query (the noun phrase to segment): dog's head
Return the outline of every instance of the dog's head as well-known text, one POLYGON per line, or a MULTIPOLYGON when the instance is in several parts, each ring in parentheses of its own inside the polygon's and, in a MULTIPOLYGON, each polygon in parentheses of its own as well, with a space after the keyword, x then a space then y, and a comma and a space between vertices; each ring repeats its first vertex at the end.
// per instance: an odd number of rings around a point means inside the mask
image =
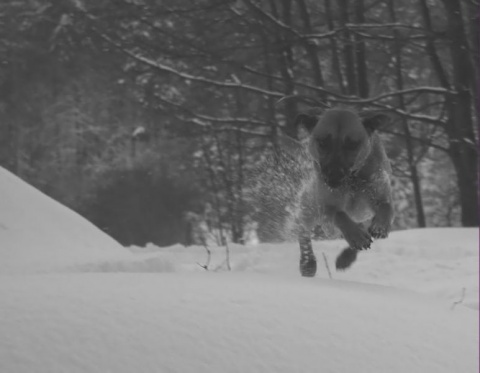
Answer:
POLYGON ((387 115, 376 113, 357 113, 353 110, 336 108, 327 110, 322 114, 300 113, 295 120, 295 126, 302 125, 309 133, 309 150, 315 162, 319 165, 323 178, 328 186, 332 188, 338 188, 350 176, 361 168, 371 151, 371 137, 375 130, 390 119, 387 115))

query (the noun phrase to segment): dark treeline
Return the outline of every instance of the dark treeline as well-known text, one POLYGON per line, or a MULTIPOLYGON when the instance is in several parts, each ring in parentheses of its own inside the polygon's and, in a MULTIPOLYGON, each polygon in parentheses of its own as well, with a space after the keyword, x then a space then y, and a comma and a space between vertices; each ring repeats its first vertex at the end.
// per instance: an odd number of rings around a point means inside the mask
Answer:
POLYGON ((250 191, 249 175, 266 157, 281 146, 284 135, 296 137, 291 122, 302 106, 292 101, 276 104, 281 97, 301 94, 333 104, 385 111, 393 118, 390 126, 382 130, 393 165, 397 215, 396 227, 478 225, 476 128, 478 95, 478 2, 474 0, 236 0, 7 0, 0 3, 0 164, 61 202, 79 212, 124 244, 144 244, 149 241, 162 245, 189 241, 189 214, 193 212, 206 221, 210 230, 240 243, 254 220, 254 210, 248 202, 250 191))

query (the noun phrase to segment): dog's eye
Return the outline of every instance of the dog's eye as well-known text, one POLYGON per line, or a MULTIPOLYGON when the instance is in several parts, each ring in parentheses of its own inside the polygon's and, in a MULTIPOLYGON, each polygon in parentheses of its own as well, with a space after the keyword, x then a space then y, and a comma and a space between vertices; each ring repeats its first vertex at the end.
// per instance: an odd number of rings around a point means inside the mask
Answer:
POLYGON ((325 139, 317 139, 317 143, 320 148, 328 148, 330 144, 330 142, 328 138, 323 138, 325 139))

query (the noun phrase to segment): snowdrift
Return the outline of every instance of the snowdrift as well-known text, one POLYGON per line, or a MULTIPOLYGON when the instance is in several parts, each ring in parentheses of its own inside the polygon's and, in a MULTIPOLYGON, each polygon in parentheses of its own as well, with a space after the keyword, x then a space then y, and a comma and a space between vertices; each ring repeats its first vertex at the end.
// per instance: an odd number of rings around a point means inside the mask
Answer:
POLYGON ((56 268, 102 260, 106 260, 128 254, 124 248, 114 240, 76 213, 47 196, 1 167, 0 169, 0 273, 13 272, 34 272, 50 270, 56 268))
MULTIPOLYGON (((350 269, 344 272, 336 272, 334 268, 335 259, 345 246, 344 240, 314 241, 313 246, 318 262, 317 278, 329 278, 324 262, 323 255, 327 258, 334 280, 345 280, 355 282, 384 285, 420 292, 450 302, 459 301, 465 291, 462 305, 478 310, 479 306, 479 228, 429 228, 392 232, 388 239, 375 241, 371 250, 360 253, 356 262, 350 269)), ((261 273, 295 277, 299 276, 298 263, 299 257, 297 243, 284 243, 280 244, 263 244, 256 246, 230 245, 232 271, 261 273)), ((197 263, 202 264, 206 263, 206 253, 204 248, 199 246, 185 247, 179 245, 163 248, 148 244, 145 248, 131 247, 137 258, 146 258, 170 264, 172 270, 181 272, 188 271, 204 271, 197 263)), ((225 248, 212 247, 210 270, 224 270, 225 248)))
POLYGON ((0 314, 0 372, 23 372, 115 372, 224 373, 243 372, 402 373, 478 373, 478 313, 459 305, 452 310, 450 304, 431 300, 413 293, 385 287, 348 282, 250 273, 205 273, 124 274, 98 274, 11 276, 0 280, 1 307, 0 314))
POLYGON ((225 248, 213 248, 209 272, 201 268, 206 259, 205 248, 176 246, 159 248, 152 245, 127 250, 77 214, 49 198, 5 170, 0 169, 0 339, 0 372, 116 372, 222 373, 239 372, 405 373, 478 372, 478 229, 435 229, 394 232, 388 240, 375 242, 371 251, 362 254, 351 270, 343 273, 335 272, 330 280, 323 262, 323 253, 333 270, 333 259, 344 246, 342 241, 315 242, 314 246, 319 262, 318 277, 305 279, 298 275, 298 246, 294 243, 252 246, 231 246, 232 272, 224 271, 225 248))

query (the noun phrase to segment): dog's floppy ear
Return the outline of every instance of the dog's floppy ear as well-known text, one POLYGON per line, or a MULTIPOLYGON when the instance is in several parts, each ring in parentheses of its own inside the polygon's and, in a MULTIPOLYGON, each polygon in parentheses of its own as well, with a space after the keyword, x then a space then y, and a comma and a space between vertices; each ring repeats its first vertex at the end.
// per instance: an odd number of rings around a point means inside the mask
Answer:
POLYGON ((298 129, 299 125, 303 125, 308 132, 311 133, 318 121, 318 117, 316 115, 304 113, 299 113, 295 118, 293 123, 294 127, 298 129))
POLYGON ((373 112, 365 112, 360 115, 362 122, 362 123, 369 134, 373 133, 376 130, 386 124, 390 122, 390 117, 387 115, 383 113, 373 112))
POLYGON ((320 107, 315 107, 306 110, 300 113, 295 117, 293 125, 298 130, 299 125, 303 125, 306 130, 311 133, 315 127, 323 111, 320 107))

